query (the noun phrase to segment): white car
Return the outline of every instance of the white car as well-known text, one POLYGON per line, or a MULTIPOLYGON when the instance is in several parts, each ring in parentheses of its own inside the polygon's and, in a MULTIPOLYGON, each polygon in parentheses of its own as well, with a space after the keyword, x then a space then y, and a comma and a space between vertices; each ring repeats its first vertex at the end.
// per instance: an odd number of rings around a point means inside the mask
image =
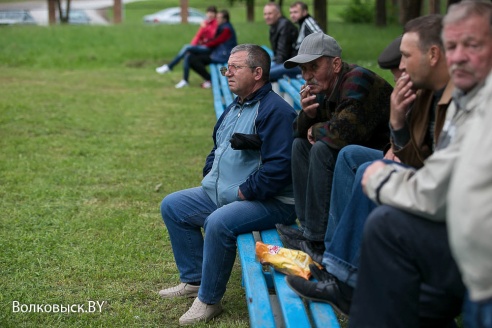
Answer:
POLYGON ((31 15, 28 10, 8 10, 6 11, 0 11, 0 25, 5 25, 26 24, 36 24, 36 22, 31 15))
MULTIPOLYGON (((144 22, 154 24, 177 24, 181 23, 181 7, 171 7, 153 14, 144 16, 144 22)), ((205 13, 193 8, 188 8, 188 22, 194 24, 199 24, 206 19, 205 13)))

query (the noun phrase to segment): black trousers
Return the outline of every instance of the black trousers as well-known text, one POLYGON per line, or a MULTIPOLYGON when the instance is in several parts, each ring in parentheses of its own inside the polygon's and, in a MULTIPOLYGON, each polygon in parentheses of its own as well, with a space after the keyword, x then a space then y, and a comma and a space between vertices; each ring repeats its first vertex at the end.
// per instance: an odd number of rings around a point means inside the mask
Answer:
POLYGON ((207 71, 206 66, 210 64, 211 63, 210 54, 190 54, 189 61, 190 68, 197 72, 204 80, 209 81, 210 81, 211 77, 209 72, 207 71))
POLYGON ((368 217, 364 229, 358 278, 350 313, 349 327, 395 328, 400 327, 454 327, 453 318, 460 314, 465 291, 461 277, 449 247, 446 227, 445 223, 437 223, 397 209, 389 206, 379 206, 368 217))

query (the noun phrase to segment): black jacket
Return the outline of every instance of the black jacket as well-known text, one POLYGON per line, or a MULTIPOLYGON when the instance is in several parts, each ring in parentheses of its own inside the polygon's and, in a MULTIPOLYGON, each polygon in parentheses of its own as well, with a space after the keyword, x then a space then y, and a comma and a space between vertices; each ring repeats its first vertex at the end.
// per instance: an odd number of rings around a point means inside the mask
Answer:
POLYGON ((298 36, 298 30, 296 26, 285 17, 281 17, 276 24, 270 26, 270 32, 269 36, 271 47, 273 51, 274 55, 273 60, 275 63, 280 64, 293 57, 297 55, 297 50, 295 50, 296 41, 298 36))

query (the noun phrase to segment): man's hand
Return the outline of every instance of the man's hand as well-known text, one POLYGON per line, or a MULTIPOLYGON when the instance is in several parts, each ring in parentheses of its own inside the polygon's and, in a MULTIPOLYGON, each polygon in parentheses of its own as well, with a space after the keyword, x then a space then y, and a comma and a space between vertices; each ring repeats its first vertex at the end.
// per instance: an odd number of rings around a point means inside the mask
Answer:
POLYGON ((308 130, 307 134, 307 138, 310 143, 313 144, 316 142, 316 141, 313 135, 313 126, 311 126, 308 130))
POLYGON ((390 122, 391 126, 394 130, 398 130, 404 127, 407 111, 408 113, 409 106, 416 98, 415 90, 412 90, 413 84, 410 80, 409 75, 404 72, 401 76, 397 81, 394 89, 391 95, 391 101, 390 122))
POLYGON ((384 157, 384 159, 390 160, 396 162, 401 163, 401 161, 394 153, 392 148, 390 147, 388 151, 386 153, 384 157))
POLYGON ((307 85, 301 90, 300 94, 301 96, 301 105, 302 109, 306 114, 307 116, 311 118, 315 118, 317 113, 317 109, 319 105, 316 101, 316 95, 310 93, 310 87, 311 86, 307 85))
POLYGON ((246 199, 242 193, 240 189, 238 189, 238 195, 239 199, 243 200, 247 200, 246 199))
POLYGON ((362 183, 362 188, 365 194, 367 195, 366 186, 368 181, 371 176, 386 166, 385 162, 380 161, 376 161, 367 167, 363 175, 361 185, 362 183))

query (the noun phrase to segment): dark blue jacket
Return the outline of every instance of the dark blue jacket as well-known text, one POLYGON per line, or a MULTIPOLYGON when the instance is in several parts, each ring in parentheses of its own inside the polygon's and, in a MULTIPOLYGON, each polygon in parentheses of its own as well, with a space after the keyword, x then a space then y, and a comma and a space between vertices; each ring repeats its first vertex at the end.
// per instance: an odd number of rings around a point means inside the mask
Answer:
POLYGON ((208 47, 212 49, 210 56, 212 62, 218 63, 222 63, 227 62, 230 55, 231 50, 237 45, 237 40, 235 30, 230 22, 226 22, 219 25, 216 32, 214 39, 213 39, 205 44, 208 47))
POLYGON ((237 97, 221 116, 215 126, 213 134, 214 146, 207 158, 203 172, 202 186, 210 197, 219 207, 238 200, 238 188, 247 200, 263 200, 274 198, 288 204, 294 204, 291 171, 291 154, 293 138, 292 129, 292 123, 297 114, 289 104, 273 91, 271 84, 267 83, 244 102, 240 104, 237 97), (234 132, 249 134, 257 134, 262 142, 260 149, 235 150, 231 147, 230 138, 234 132))

